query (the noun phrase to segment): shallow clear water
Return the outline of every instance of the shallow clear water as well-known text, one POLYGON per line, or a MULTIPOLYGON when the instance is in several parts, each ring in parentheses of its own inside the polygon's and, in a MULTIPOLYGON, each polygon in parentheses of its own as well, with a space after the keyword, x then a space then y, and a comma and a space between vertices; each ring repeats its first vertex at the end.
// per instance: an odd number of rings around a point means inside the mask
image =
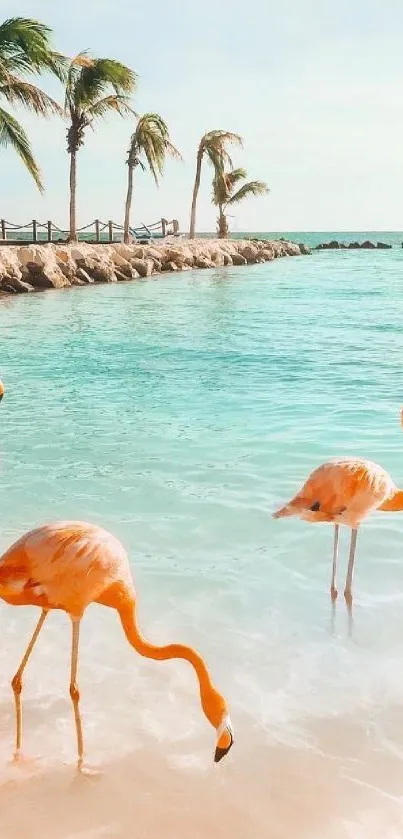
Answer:
MULTIPOLYGON (((107 768, 97 788, 71 787, 74 741, 68 687, 69 626, 63 615, 52 615, 26 674, 26 750, 43 754, 41 761, 22 773, 6 764, 12 749, 12 702, 9 684, 36 618, 34 611, 1 606, 0 689, 1 776, 0 821, 7 836, 21 836, 28 825, 34 837, 131 837, 134 818, 141 836, 232 837, 266 837, 268 821, 275 837, 392 839, 401 834, 403 774, 403 517, 381 514, 367 522, 359 537, 355 583, 356 599, 351 633, 342 599, 331 617, 329 593, 332 529, 291 520, 273 521, 270 513, 296 490, 311 469, 329 456, 355 453, 379 462, 403 483, 403 435, 398 423, 403 394, 403 250, 385 252, 323 253, 256 266, 164 276, 151 281, 8 298, 0 302, 0 371, 8 391, 1 407, 1 549, 32 525, 62 517, 100 522, 120 538, 129 551, 139 595, 140 617, 144 632, 157 643, 177 639, 197 646, 208 659, 216 682, 229 699, 238 741, 226 763, 211 767, 214 733, 199 711, 194 675, 185 664, 141 661, 127 645, 115 616, 99 606, 91 608, 84 623, 80 678, 88 755, 107 768), (21 792, 31 807, 29 818, 21 808, 21 792), (67 811, 63 830, 57 818, 60 807, 67 811)), ((347 531, 341 546, 347 552, 347 531)))

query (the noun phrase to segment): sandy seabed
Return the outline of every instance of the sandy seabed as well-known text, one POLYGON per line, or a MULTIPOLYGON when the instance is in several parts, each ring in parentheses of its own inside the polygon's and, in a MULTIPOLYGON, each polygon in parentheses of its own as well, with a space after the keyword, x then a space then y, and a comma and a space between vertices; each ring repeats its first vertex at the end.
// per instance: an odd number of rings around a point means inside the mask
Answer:
POLYGON ((76 775, 72 766, 61 765, 56 759, 19 767, 7 766, 2 772, 0 791, 0 818, 1 834, 4 839, 97 839, 102 836, 111 839, 176 839, 179 835, 191 839, 200 839, 208 835, 221 838, 243 839, 248 836, 287 839, 298 837, 341 839, 352 836, 371 839, 401 835, 403 820, 401 801, 401 769, 397 774, 393 759, 374 765, 360 759, 358 766, 344 759, 342 743, 354 737, 354 724, 337 723, 327 743, 329 754, 261 743, 258 733, 241 729, 237 750, 225 766, 176 767, 153 742, 146 742, 132 754, 104 761, 102 776, 92 778, 76 775))
MULTIPOLYGON (((231 707, 237 742, 226 759, 216 766, 213 762, 215 734, 201 713, 193 672, 185 663, 154 663, 138 657, 126 643, 114 612, 94 605, 83 620, 79 683, 88 764, 99 768, 102 773, 94 777, 80 776, 75 769, 75 736, 73 718, 68 692, 69 628, 65 614, 52 613, 27 668, 23 693, 25 755, 39 756, 21 765, 13 766, 14 711, 10 681, 37 618, 36 609, 17 609, 4 605, 1 610, 2 642, 0 656, 0 839, 203 839, 207 836, 224 839, 397 839, 403 833, 403 754, 401 750, 401 707, 387 705, 373 720, 363 719, 360 711, 303 719, 295 726, 268 729, 264 707, 249 713, 242 700, 245 692, 240 684, 231 707)), ((216 661, 214 671, 226 681, 225 673, 216 661)), ((154 627, 152 634, 164 634, 166 629, 154 627)))

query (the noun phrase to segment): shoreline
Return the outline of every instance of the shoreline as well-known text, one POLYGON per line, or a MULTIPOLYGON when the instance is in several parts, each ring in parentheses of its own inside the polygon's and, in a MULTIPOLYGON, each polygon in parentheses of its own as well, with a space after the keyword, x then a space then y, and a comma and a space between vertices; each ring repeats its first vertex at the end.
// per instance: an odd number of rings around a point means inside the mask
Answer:
POLYGON ((173 239, 142 245, 135 243, 127 245, 121 243, 101 244, 86 244, 82 243, 64 244, 57 243, 14 245, 0 248, 0 294, 15 294, 93 284, 120 282, 146 278, 153 275, 198 269, 211 269, 229 266, 241 266, 266 262, 286 256, 298 256, 311 253, 309 247, 284 240, 182 239, 173 239))

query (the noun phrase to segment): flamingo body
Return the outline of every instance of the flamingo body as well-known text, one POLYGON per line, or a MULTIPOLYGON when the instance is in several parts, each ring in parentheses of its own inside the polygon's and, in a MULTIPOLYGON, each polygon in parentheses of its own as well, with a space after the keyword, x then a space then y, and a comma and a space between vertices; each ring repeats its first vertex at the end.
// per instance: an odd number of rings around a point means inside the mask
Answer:
POLYGON ((288 503, 273 514, 274 518, 295 516, 310 522, 332 522, 335 526, 335 531, 331 588, 332 599, 337 598, 336 575, 338 558, 339 524, 347 525, 352 531, 349 560, 344 594, 348 603, 352 601, 352 582, 358 526, 373 510, 392 511, 403 510, 403 491, 399 490, 386 470, 371 461, 358 458, 339 458, 323 464, 313 471, 301 489, 288 503))
POLYGON ((12 605, 28 605, 48 609, 62 609, 72 617, 80 618, 89 604, 98 601, 115 583, 123 584, 123 588, 135 598, 135 593, 127 555, 123 547, 115 537, 101 527, 81 522, 62 521, 40 527, 27 533, 7 550, 0 559, 0 597, 12 605))
POLYGON ((379 508, 387 501, 395 496, 398 490, 389 474, 379 465, 369 460, 354 458, 339 458, 324 463, 312 472, 299 492, 287 505, 274 513, 274 518, 294 515, 311 522, 328 521, 356 528, 370 512, 379 508))
POLYGON ((0 559, 0 597, 13 606, 27 605, 40 607, 41 615, 25 654, 12 682, 16 712, 16 759, 20 756, 22 736, 22 708, 21 703, 22 675, 47 615, 53 609, 62 609, 70 616, 72 623, 72 643, 70 693, 73 704, 77 738, 78 768, 83 771, 83 734, 79 703, 80 696, 77 683, 78 651, 80 621, 87 606, 92 602, 117 609, 128 642, 142 655, 157 660, 180 658, 188 661, 194 669, 199 683, 201 704, 206 717, 216 730, 215 763, 227 754, 233 743, 233 731, 226 700, 215 688, 203 658, 193 649, 180 644, 157 646, 147 641, 141 633, 136 618, 136 595, 126 552, 118 540, 101 527, 81 522, 64 521, 45 525, 27 533, 7 550, 0 559))

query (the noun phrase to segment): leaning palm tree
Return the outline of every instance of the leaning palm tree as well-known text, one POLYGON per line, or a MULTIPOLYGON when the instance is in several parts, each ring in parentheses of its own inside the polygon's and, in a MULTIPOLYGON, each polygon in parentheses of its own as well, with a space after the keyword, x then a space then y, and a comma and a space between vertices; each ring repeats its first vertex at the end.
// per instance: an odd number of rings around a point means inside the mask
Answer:
POLYGON ((133 177, 134 171, 139 165, 144 171, 148 167, 157 186, 159 177, 163 171, 166 157, 170 156, 178 160, 182 159, 179 152, 170 141, 168 128, 162 117, 155 113, 147 113, 138 119, 136 128, 131 138, 127 161, 128 167, 128 182, 124 221, 124 243, 129 243, 130 223, 130 217, 133 189, 133 177))
POLYGON ((226 148, 228 144, 242 146, 242 138, 238 135, 227 131, 219 130, 214 130, 207 133, 202 137, 198 147, 197 158, 196 173, 192 201, 189 238, 193 239, 195 235, 196 213, 197 199, 200 185, 202 162, 205 155, 216 171, 223 171, 225 166, 232 166, 232 160, 226 148))
POLYGON ((67 150, 70 156, 70 224, 69 241, 77 241, 76 218, 76 210, 77 152, 84 143, 85 130, 98 118, 107 116, 112 111, 124 116, 133 112, 130 107, 129 96, 135 89, 137 78, 136 74, 126 66, 112 59, 92 58, 85 52, 81 52, 72 60, 68 69, 65 96, 65 110, 70 122, 67 134, 67 150))
MULTIPOLYGON (((65 62, 62 56, 51 49, 50 42, 51 29, 34 19, 16 17, 7 20, 0 24, 0 96, 12 105, 22 105, 27 109, 39 115, 61 114, 62 110, 54 100, 36 86, 26 81, 25 77, 47 71, 63 79, 65 62)), ((0 145, 13 147, 25 165, 39 189, 43 190, 40 170, 34 158, 28 137, 24 129, 17 119, 6 110, 0 107, 0 145)))
POLYGON ((236 191, 234 191, 239 182, 247 179, 247 173, 242 167, 228 172, 217 170, 213 182, 213 190, 212 201, 219 209, 219 214, 217 222, 219 238, 226 238, 229 231, 227 217, 225 213, 227 207, 238 203, 251 196, 260 196, 268 193, 269 189, 266 183, 262 181, 253 181, 245 183, 236 191))

